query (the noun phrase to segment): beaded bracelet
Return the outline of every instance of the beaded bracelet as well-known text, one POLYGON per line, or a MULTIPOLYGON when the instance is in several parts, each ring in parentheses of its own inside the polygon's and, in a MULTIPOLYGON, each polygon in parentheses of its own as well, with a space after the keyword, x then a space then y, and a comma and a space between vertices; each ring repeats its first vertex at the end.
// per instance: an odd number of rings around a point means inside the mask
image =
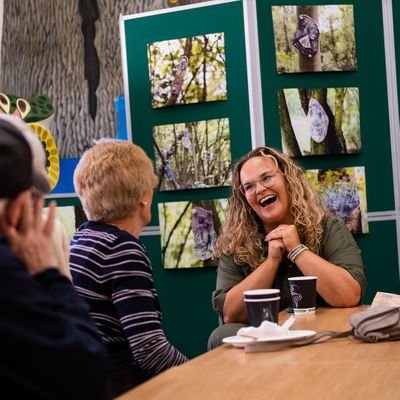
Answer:
POLYGON ((296 258, 304 251, 307 250, 309 250, 308 247, 303 244, 299 244, 288 253, 287 257, 290 261, 294 263, 296 258))

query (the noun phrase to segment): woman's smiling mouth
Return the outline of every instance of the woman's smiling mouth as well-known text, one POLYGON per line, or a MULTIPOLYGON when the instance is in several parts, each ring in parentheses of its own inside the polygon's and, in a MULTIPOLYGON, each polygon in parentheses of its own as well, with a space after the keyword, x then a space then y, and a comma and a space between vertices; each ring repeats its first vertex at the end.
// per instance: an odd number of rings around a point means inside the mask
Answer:
POLYGON ((277 197, 276 195, 272 195, 272 194, 262 198, 259 202, 259 204, 261 207, 265 207, 271 204, 276 201, 277 197))

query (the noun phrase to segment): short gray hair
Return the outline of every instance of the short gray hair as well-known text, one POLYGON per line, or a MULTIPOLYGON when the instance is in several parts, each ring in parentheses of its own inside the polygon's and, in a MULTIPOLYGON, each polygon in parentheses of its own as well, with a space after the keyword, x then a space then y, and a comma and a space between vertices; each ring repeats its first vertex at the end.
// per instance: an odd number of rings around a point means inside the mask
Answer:
POLYGON ((74 172, 74 185, 85 212, 90 220, 101 222, 110 222, 130 216, 137 208, 140 202, 148 191, 155 187, 157 181, 152 162, 143 149, 136 145, 125 141, 100 141, 83 154, 74 172))

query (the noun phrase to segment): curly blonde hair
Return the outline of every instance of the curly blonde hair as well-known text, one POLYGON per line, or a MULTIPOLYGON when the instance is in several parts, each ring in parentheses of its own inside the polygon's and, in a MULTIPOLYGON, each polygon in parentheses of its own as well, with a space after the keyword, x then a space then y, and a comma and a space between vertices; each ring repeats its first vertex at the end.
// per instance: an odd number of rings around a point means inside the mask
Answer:
POLYGON ((325 217, 328 213, 319 196, 312 188, 304 176, 303 169, 282 153, 270 147, 259 147, 244 155, 236 164, 233 172, 232 185, 232 194, 230 198, 225 224, 215 246, 213 256, 218 259, 222 254, 232 255, 236 264, 243 265, 247 264, 254 271, 265 259, 264 253, 265 249, 264 243, 265 231, 261 220, 248 203, 245 197, 240 190, 240 173, 243 166, 249 159, 256 157, 272 157, 276 162, 285 179, 290 205, 290 211, 302 242, 307 245, 310 250, 317 253, 319 249, 322 238, 325 217))

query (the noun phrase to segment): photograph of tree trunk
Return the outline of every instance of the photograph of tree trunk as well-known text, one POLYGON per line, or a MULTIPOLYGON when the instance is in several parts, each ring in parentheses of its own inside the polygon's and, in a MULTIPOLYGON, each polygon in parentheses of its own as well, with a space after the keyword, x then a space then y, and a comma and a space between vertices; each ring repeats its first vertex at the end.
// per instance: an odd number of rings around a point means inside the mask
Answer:
POLYGON ((229 122, 228 118, 210 120, 162 125, 153 127, 153 140, 155 155, 156 173, 159 179, 159 191, 165 191, 216 187, 231 186, 231 152, 229 122))
POLYGON ((330 212, 335 216, 343 220, 349 229, 354 234, 369 233, 367 210, 366 193, 366 180, 364 167, 342 167, 344 168, 305 170, 305 176, 320 195, 324 203, 330 212))
POLYGON ((339 154, 352 154, 361 152, 359 92, 358 88, 349 87, 345 88, 331 88, 303 89, 295 88, 278 90, 278 97, 282 144, 283 152, 292 157, 339 154))
POLYGON ((291 6, 272 6, 272 12, 277 71, 279 74, 288 73, 334 71, 355 71, 357 68, 353 5, 313 5, 291 6))
POLYGON ((152 103, 153 108, 195 103, 227 100, 224 33, 211 33, 197 36, 151 43, 147 45, 148 55, 149 77, 151 85, 152 103))
POLYGON ((168 269, 179 268, 187 268, 216 267, 216 262, 211 259, 213 248, 218 234, 224 221, 228 203, 227 199, 217 199, 213 200, 203 200, 188 202, 159 203, 158 208, 161 237, 161 247, 162 261, 164 268, 168 269))

